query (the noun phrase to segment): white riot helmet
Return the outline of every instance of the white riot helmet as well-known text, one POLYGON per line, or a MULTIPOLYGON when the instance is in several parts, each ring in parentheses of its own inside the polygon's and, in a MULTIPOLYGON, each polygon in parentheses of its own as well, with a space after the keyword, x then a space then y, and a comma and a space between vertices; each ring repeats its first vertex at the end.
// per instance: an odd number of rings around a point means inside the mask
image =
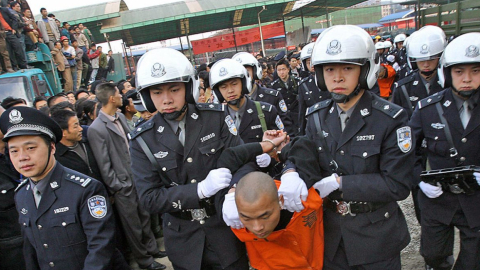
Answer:
POLYGON ((416 61, 425 61, 433 59, 440 58, 441 55, 447 44, 446 36, 444 32, 440 27, 434 26, 425 26, 420 29, 412 34, 408 39, 408 43, 403 45, 406 45, 407 54, 408 58, 407 61, 409 65, 413 70, 417 69, 416 61))
POLYGON ((469 64, 480 63, 480 32, 471 32, 460 36, 451 41, 447 46, 441 58, 438 70, 439 82, 440 85, 445 88, 450 87, 460 95, 467 98, 474 94, 478 89, 470 91, 458 91, 452 86, 451 67, 458 64, 469 64))
POLYGON ((375 49, 377 50, 381 49, 385 49, 386 47, 385 48, 385 43, 380 41, 376 43, 375 44, 375 49))
POLYGON ((210 69, 209 79, 211 88, 213 89, 220 103, 224 102, 225 99, 219 90, 219 85, 224 82, 233 78, 240 78, 242 82, 242 93, 240 98, 234 101, 230 101, 229 104, 236 105, 241 97, 242 99, 245 94, 249 94, 252 89, 251 79, 247 71, 243 65, 236 61, 232 59, 223 59, 216 62, 210 69))
POLYGON ((338 63, 353 64, 361 66, 361 71, 359 79, 359 86, 349 96, 337 97, 332 93, 332 97, 335 102, 348 102, 349 99, 359 93, 361 89, 370 89, 375 85, 380 64, 379 58, 373 42, 370 35, 360 27, 351 25, 339 25, 331 27, 324 31, 317 39, 312 55, 312 64, 315 69, 316 84, 321 89, 327 89, 324 78, 323 69, 322 65, 332 63, 338 63))
POLYGON ((186 101, 189 103, 195 104, 199 96, 199 83, 192 65, 185 55, 176 50, 168 48, 149 50, 140 59, 137 64, 136 77, 136 86, 141 98, 143 104, 148 111, 152 113, 157 110, 150 96, 149 86, 173 82, 181 82, 185 83, 186 101))
POLYGON ((235 54, 232 58, 234 60, 238 62, 244 66, 252 66, 253 68, 253 76, 255 80, 261 80, 263 77, 263 71, 261 66, 257 59, 251 54, 247 52, 240 52, 235 54))
POLYGON ((394 41, 395 44, 400 42, 404 42, 406 39, 407 38, 405 34, 399 34, 395 36, 394 41))
POLYGON ((300 59, 302 63, 304 68, 307 70, 308 70, 308 68, 306 64, 306 60, 312 57, 313 50, 315 43, 313 42, 304 46, 302 50, 301 49, 300 59))
POLYGON ((387 40, 387 41, 384 42, 384 44, 385 48, 390 49, 392 49, 392 43, 391 42, 387 40))

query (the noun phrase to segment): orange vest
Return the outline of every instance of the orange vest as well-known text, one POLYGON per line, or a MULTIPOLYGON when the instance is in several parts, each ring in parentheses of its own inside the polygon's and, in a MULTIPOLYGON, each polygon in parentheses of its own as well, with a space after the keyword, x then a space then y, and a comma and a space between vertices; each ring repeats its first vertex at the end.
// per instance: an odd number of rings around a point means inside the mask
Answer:
MULTIPOLYGON (((273 232, 265 239, 259 239, 245 228, 232 230, 241 242, 245 242, 249 259, 252 267, 261 270, 269 270, 294 269, 299 270, 308 269, 321 270, 323 266, 324 246, 323 216, 322 199, 313 187, 310 188, 307 201, 302 202, 305 208, 303 211, 294 213, 291 220, 285 229, 273 232)), ((277 189, 280 185, 280 181, 276 181, 277 189)))
POLYGON ((394 68, 392 66, 385 64, 381 63, 381 65, 387 69, 387 78, 381 79, 377 79, 380 91, 380 96, 383 97, 387 98, 390 96, 391 92, 391 87, 394 82, 396 73, 394 68))

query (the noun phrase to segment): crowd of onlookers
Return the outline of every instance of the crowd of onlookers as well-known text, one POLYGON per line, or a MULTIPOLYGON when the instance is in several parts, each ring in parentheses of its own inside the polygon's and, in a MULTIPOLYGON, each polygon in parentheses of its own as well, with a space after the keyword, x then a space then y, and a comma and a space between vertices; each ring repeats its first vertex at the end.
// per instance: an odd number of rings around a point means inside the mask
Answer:
POLYGON ((72 26, 66 21, 62 22, 44 8, 40 8, 41 19, 36 21, 26 2, 20 1, 3 1, 0 10, 0 54, 2 58, 2 73, 7 72, 11 73, 21 69, 34 68, 29 66, 26 52, 42 50, 40 43, 46 45, 45 50, 50 50, 52 60, 62 79, 62 83, 64 91, 76 91, 82 86, 86 86, 97 79, 106 79, 107 75, 114 72, 114 62, 111 49, 106 55, 101 46, 97 46, 93 36, 89 29, 81 23, 72 26))

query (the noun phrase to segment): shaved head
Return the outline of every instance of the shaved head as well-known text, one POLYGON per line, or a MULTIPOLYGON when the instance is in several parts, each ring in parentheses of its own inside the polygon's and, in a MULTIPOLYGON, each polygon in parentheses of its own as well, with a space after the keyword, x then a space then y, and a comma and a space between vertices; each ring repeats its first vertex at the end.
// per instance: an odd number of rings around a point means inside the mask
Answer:
POLYGON ((280 220, 281 203, 278 197, 277 187, 271 176, 261 172, 252 172, 243 177, 239 182, 235 190, 235 199, 240 220, 249 231, 260 238, 266 238, 274 231, 280 220))
POLYGON ((245 202, 250 203, 255 203, 260 197, 265 196, 274 200, 278 200, 278 193, 277 188, 274 181, 269 175, 262 172, 251 172, 241 178, 236 188, 235 193, 236 200, 240 199, 245 202))

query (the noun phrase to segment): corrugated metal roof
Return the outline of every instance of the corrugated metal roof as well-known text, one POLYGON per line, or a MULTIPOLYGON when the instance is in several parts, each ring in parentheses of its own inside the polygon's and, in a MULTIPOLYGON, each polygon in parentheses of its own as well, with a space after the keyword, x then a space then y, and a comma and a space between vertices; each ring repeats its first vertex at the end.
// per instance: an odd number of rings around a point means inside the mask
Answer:
MULTIPOLYGON (((87 6, 74 8, 60 11, 54 11, 55 17, 61 21, 69 22, 70 25, 74 25, 79 23, 98 22, 107 19, 115 17, 119 17, 121 11, 128 10, 126 3, 122 0, 116 1, 87 6)), ((41 14, 34 17, 37 21, 41 19, 41 14)))
POLYGON ((414 15, 414 10, 406 10, 408 11, 404 11, 396 13, 391 14, 384 17, 377 22, 381 23, 384 23, 393 22, 399 19, 410 17, 413 17, 414 15))
POLYGON ((287 18, 304 16, 305 17, 316 17, 324 15, 328 12, 330 13, 335 11, 344 9, 351 6, 358 4, 366 0, 317 0, 310 3, 296 10, 289 13, 285 16, 287 18))

